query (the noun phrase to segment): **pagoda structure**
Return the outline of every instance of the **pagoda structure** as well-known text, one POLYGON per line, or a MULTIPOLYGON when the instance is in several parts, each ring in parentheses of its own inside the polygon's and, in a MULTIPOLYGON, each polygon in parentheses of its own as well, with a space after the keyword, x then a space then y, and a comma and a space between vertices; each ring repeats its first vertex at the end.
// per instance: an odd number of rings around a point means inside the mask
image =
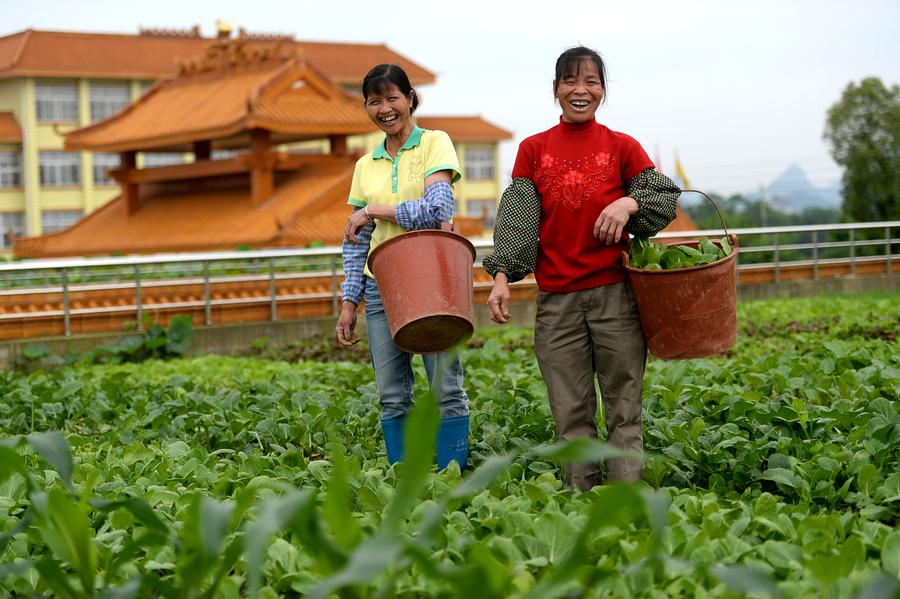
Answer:
POLYGON ((375 131, 359 97, 347 91, 302 54, 300 49, 277 42, 264 46, 225 36, 196 58, 181 63, 176 74, 159 80, 142 96, 119 113, 94 124, 65 134, 65 150, 120 153, 120 167, 110 173, 121 186, 121 195, 67 229, 41 236, 16 239, 14 250, 18 257, 41 257, 214 250, 232 250, 238 247, 306 246, 314 242, 340 244, 347 210, 346 201, 356 157, 347 151, 347 137, 375 131), (137 152, 191 152, 195 160, 191 163, 138 169, 137 152), (329 139, 330 153, 296 153, 277 149, 296 142, 329 139))

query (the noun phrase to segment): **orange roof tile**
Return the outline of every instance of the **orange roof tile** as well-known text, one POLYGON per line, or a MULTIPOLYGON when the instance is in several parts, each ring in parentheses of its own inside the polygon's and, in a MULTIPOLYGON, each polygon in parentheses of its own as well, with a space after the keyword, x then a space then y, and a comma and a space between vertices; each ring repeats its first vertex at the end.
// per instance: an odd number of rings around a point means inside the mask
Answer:
POLYGON ((512 139, 512 133, 485 120, 479 116, 419 116, 416 123, 425 129, 440 130, 444 131, 456 142, 483 141, 498 141, 512 139))
MULTIPOLYGON (((73 32, 29 30, 0 37, 0 78, 29 76, 44 77, 92 77, 138 79, 155 79, 174 72, 179 62, 197 55, 215 42, 215 38, 73 32)), ((343 85, 359 86, 364 76, 373 65, 386 62, 399 64, 406 70, 413 84, 426 84, 435 82, 435 74, 382 44, 333 43, 329 42, 287 41, 285 46, 302 51, 309 60, 316 63, 343 85)), ((248 39, 248 45, 267 45, 269 41, 248 39)))
POLYGON ((334 157, 331 161, 301 168, 278 185, 274 195, 262 205, 252 205, 248 176, 221 178, 198 190, 187 190, 181 185, 161 185, 151 197, 144 199, 140 210, 128 216, 121 196, 87 216, 68 229, 36 237, 16 239, 14 247, 15 255, 25 258, 209 250, 233 250, 236 246, 269 247, 292 245, 305 246, 314 240, 337 245, 341 240, 348 210, 346 198, 355 164, 353 157, 334 157))
POLYGON ((176 149, 181 145, 200 140, 218 140, 242 134, 253 128, 261 128, 280 134, 279 141, 321 138, 333 134, 357 134, 372 131, 373 127, 360 102, 304 61, 290 55, 277 55, 275 49, 260 50, 257 54, 244 52, 240 43, 234 41, 210 47, 205 58, 189 62, 192 70, 159 81, 139 99, 117 114, 103 121, 65 134, 67 150, 118 151, 158 149, 176 149))
POLYGON ((22 143, 22 130, 13 113, 9 112, 0 112, 0 143, 22 143))

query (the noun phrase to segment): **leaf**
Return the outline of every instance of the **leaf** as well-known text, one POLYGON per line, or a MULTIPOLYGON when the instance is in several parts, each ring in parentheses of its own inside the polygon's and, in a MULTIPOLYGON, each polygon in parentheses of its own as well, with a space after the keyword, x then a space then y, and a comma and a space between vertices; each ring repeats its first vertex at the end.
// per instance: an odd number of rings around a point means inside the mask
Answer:
POLYGON ((33 511, 29 509, 17 523, 14 527, 0 533, 0 553, 2 553, 13 538, 17 535, 25 532, 32 521, 33 517, 33 511))
POLYGON ((38 360, 47 356, 51 353, 50 352, 46 345, 42 343, 36 343, 27 345, 22 352, 22 355, 28 360, 38 360))
POLYGON ((123 585, 116 587, 108 588, 101 594, 100 599, 133 599, 138 596, 142 582, 142 576, 136 575, 123 585))
POLYGON ((717 246, 704 236, 699 241, 699 248, 702 254, 707 254, 718 255, 718 250, 717 246))
POLYGON ((5 446, 0 446, 0 485, 14 474, 19 474, 28 481, 29 479, 29 473, 27 468, 18 453, 12 448, 5 446))
POLYGON ((796 489, 800 487, 800 483, 795 474, 789 470, 782 468, 770 468, 761 474, 759 478, 765 480, 770 480, 782 484, 791 488, 796 489))
POLYGON ((537 539, 545 544, 547 548, 546 556, 551 564, 556 564, 573 546, 576 541, 578 530, 566 515, 556 512, 545 512, 538 517, 534 524, 534 533, 537 539))
POLYGON ((166 349, 168 353, 178 355, 184 354, 189 348, 193 341, 194 335, 194 330, 192 324, 192 317, 188 315, 181 314, 173 316, 169 323, 166 335, 166 349))
POLYGON ((587 437, 581 437, 571 441, 536 447, 530 451, 536 456, 558 462, 591 463, 600 462, 612 457, 633 456, 639 457, 641 455, 634 452, 627 452, 607 444, 595 438, 587 437))
POLYGON ((208 497, 202 497, 200 511, 200 528, 202 536, 204 550, 208 556, 217 556, 229 528, 231 516, 235 506, 234 501, 226 501, 220 502, 208 497))
POLYGON ((733 250, 729 238, 726 236, 720 239, 721 247, 725 257, 730 256, 733 250))
POLYGON ((352 554, 345 568, 309 590, 306 596, 311 599, 324 599, 331 593, 348 586, 369 584, 389 566, 398 560, 404 549, 402 538, 398 535, 386 533, 380 533, 375 536, 363 541, 352 554))
POLYGON ((332 439, 331 448, 332 471, 327 486, 327 492, 323 507, 323 512, 330 529, 338 544, 347 549, 351 549, 359 542, 361 535, 360 527, 350 508, 349 501, 350 488, 347 476, 347 470, 342 447, 336 441, 337 437, 333 430, 328 435, 332 439))
POLYGON ((896 578, 900 579, 900 531, 894 530, 887 537, 882 548, 881 555, 882 566, 885 572, 896 578))
POLYGON ((65 485, 71 489, 73 472, 74 468, 70 447, 64 436, 58 431, 31 434, 25 437, 33 448, 46 460, 50 463, 59 474, 65 485))
POLYGON ((41 581, 54 591, 57 595, 63 599, 81 599, 81 596, 69 582, 66 576, 60 567, 59 563, 50 559, 44 559, 35 563, 35 567, 41 575, 41 581))
POLYGON ((764 574, 753 569, 743 566, 716 566, 711 569, 711 573, 719 580, 734 591, 741 593, 763 593, 771 597, 782 597, 773 580, 764 574))
MULTIPOLYGON (((94 532, 86 513, 70 501, 64 491, 54 487, 47 494, 36 492, 31 495, 32 503, 36 513, 38 528, 55 556, 69 563, 78 574, 85 589, 93 589, 95 576, 97 571, 97 555, 92 539, 94 532)), ((52 576, 53 566, 47 565, 48 570, 52 576)))
POLYGON ((260 589, 262 578, 262 568, 266 553, 266 549, 273 534, 286 529, 302 508, 314 501, 315 496, 312 492, 301 493, 294 491, 290 491, 278 499, 266 501, 258 505, 256 512, 256 518, 247 528, 245 535, 245 554, 244 558, 247 565, 249 597, 256 597, 260 589))
POLYGON ((414 407, 406 416, 404 442, 404 459, 401 477, 393 498, 387 509, 382 525, 382 529, 397 531, 401 521, 410 511, 416 502, 434 462, 435 443, 439 421, 436 395, 430 390, 418 399, 414 407))
POLYGON ((516 453, 507 453, 509 454, 489 456, 474 472, 469 475, 458 485, 451 490, 447 497, 454 499, 462 499, 473 495, 480 492, 489 487, 504 470, 515 460, 516 453))
POLYGON ((141 524, 150 529, 163 534, 168 534, 169 530, 168 526, 162 521, 153 509, 147 502, 139 498, 127 498, 127 499, 111 501, 97 500, 90 501, 92 507, 102 512, 110 512, 120 508, 125 509, 133 515, 141 524))
POLYGON ((881 574, 876 574, 856 596, 855 599, 896 599, 900 593, 900 580, 881 574))

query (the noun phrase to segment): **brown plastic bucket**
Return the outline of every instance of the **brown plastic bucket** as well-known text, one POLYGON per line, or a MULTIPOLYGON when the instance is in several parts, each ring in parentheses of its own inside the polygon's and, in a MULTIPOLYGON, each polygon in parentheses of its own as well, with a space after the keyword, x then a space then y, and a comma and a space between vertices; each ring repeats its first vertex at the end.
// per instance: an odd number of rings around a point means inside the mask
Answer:
MULTIPOLYGON (((650 270, 636 269, 629 266, 627 252, 623 260, 635 295, 648 349, 654 356, 664 359, 684 359, 705 357, 725 352, 735 344, 737 333, 736 300, 736 266, 739 249, 737 236, 728 233, 722 218, 723 228, 734 249, 729 256, 709 264, 675 270, 650 270)), ((687 241, 677 244, 698 247, 700 241, 687 241)), ((712 238, 713 243, 720 246, 720 242, 712 238)))
POLYGON ((469 240, 451 230, 446 223, 441 230, 416 230, 399 235, 381 244, 369 254, 368 265, 378 284, 390 330, 396 347, 411 353, 433 353, 446 351, 468 340, 474 331, 473 266, 475 258, 475 248, 469 240))

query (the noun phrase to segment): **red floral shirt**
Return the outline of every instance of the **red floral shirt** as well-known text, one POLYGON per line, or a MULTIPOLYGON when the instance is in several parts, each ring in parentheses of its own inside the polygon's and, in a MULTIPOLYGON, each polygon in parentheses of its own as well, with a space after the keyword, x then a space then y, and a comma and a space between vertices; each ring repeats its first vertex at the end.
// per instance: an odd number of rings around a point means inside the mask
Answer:
POLYGON ((626 134, 616 132, 594 121, 574 125, 561 121, 557 126, 525 139, 520 145, 512 174, 513 178, 525 177, 533 180, 541 197, 540 244, 535 274, 540 290, 551 292, 571 292, 624 281, 625 275, 620 259, 622 252, 627 251, 627 239, 613 245, 605 245, 593 236, 593 227, 601 211, 612 202, 626 195, 626 183, 645 169, 653 168, 653 164, 638 142, 626 134))

